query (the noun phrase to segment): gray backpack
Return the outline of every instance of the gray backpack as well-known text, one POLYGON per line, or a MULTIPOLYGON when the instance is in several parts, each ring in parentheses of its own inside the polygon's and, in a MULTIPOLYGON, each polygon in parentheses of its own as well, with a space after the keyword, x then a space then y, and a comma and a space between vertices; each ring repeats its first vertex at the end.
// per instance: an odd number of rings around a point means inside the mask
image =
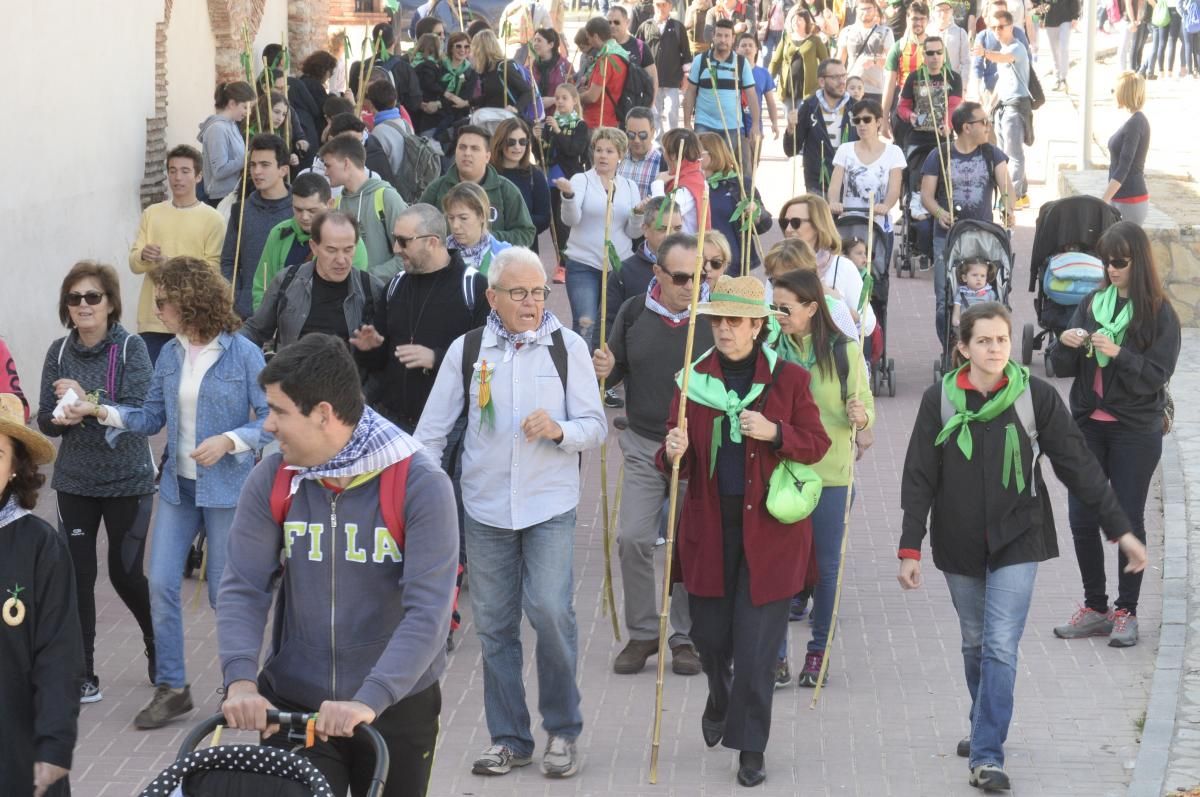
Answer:
POLYGON ((430 139, 409 132, 400 124, 391 125, 392 119, 382 123, 391 126, 401 134, 404 142, 404 155, 399 170, 394 176, 393 185, 408 205, 417 203, 426 188, 441 176, 441 156, 430 139))

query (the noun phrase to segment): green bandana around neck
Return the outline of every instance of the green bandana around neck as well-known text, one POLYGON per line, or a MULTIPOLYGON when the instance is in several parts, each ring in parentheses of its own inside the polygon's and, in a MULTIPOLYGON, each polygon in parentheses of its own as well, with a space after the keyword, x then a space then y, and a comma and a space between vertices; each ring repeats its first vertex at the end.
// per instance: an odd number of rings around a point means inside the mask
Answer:
MULTIPOLYGON (((1110 285, 1094 297, 1091 307, 1093 317, 1098 325, 1097 331, 1107 336, 1118 346, 1122 345, 1129 325, 1133 317, 1133 305, 1128 300, 1119 313, 1115 313, 1118 294, 1116 286, 1110 285)), ((1103 354, 1099 349, 1093 349, 1099 367, 1105 367, 1111 359, 1108 355, 1103 354)))
POLYGON ((707 178, 707 182, 710 188, 715 191, 720 183, 729 179, 737 178, 738 174, 736 170, 730 170, 728 171, 714 174, 707 178))
MULTIPOLYGON (((942 389, 956 412, 945 424, 935 440, 935 445, 941 445, 957 430, 956 443, 966 459, 970 460, 973 455, 973 440, 969 427, 970 422, 990 422, 1008 409, 1029 386, 1029 370, 1009 360, 1004 369, 1004 374, 1007 379, 1005 387, 991 396, 978 411, 971 411, 966 408, 966 391, 958 386, 957 381, 960 372, 971 367, 969 363, 946 374, 943 380, 942 389)), ((1019 439, 1015 423, 1006 426, 1005 445, 1003 460, 1002 483, 1006 489, 1015 470, 1018 493, 1024 492, 1025 486, 1019 439)))
POLYGON ((444 58, 442 62, 445 72, 441 77, 441 81, 446 87, 447 91, 456 96, 460 94, 464 84, 467 70, 470 68, 470 61, 465 61, 457 67, 454 66, 451 58, 444 58))
POLYGON ((575 109, 569 113, 564 114, 560 113, 555 113, 553 117, 563 134, 570 134, 575 128, 581 120, 580 114, 575 109))
MULTIPOLYGON (((739 444, 743 442, 739 414, 762 395, 766 385, 762 383, 753 383, 744 398, 739 398, 735 392, 727 389, 721 377, 696 372, 694 362, 690 367, 687 398, 697 403, 718 411, 713 424, 709 471, 710 478, 715 470, 717 453, 722 443, 722 422, 728 417, 730 428, 729 432, 732 443, 739 444)), ((769 347, 761 347, 773 377, 779 355, 769 347)), ((700 362, 716 350, 711 349, 696 361, 700 362)), ((676 384, 682 387, 682 372, 676 376, 676 384)))

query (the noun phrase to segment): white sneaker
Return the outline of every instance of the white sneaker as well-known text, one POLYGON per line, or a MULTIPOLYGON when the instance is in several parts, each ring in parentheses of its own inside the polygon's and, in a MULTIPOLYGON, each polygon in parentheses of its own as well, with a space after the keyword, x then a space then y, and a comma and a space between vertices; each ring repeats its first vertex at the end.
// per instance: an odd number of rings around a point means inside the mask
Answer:
POLYGON ((506 774, 516 767, 528 766, 533 761, 530 756, 518 756, 508 745, 492 745, 483 752, 474 762, 472 768, 473 774, 482 775, 502 775, 506 774))
POLYGON ((103 696, 99 686, 98 678, 94 679, 90 678, 85 678, 81 686, 80 695, 80 703, 83 704, 95 703, 101 701, 103 696))
POLYGON ((551 736, 543 756, 542 765, 542 771, 547 777, 556 778, 567 778, 573 776, 578 770, 578 762, 576 742, 559 736, 551 736))

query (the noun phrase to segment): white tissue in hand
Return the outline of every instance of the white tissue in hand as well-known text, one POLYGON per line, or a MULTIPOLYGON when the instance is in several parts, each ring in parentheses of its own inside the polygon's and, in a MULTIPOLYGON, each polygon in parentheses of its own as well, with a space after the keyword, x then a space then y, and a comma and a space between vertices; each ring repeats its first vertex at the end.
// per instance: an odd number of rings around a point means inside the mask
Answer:
POLYGON ((64 420, 66 416, 65 411, 65 407, 72 405, 81 399, 71 387, 65 393, 59 400, 52 414, 55 419, 64 420))

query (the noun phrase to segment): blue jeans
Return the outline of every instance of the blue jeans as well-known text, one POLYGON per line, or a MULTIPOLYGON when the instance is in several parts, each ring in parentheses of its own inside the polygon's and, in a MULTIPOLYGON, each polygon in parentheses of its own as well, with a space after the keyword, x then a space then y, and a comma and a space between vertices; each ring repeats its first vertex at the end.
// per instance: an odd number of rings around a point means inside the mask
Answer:
POLYGON ((219 585, 226 559, 228 535, 236 508, 213 508, 197 507, 195 503, 195 480, 179 478, 180 504, 173 504, 159 498, 151 544, 148 576, 156 656, 157 684, 179 689, 187 684, 185 663, 181 589, 186 560, 197 531, 201 526, 205 527, 207 538, 206 578, 210 606, 215 609, 219 585))
MULTIPOLYGON (((818 582, 812 591, 813 601, 811 616, 812 636, 807 647, 809 653, 824 651, 827 644, 832 617, 845 517, 846 486, 823 488, 819 501, 810 518, 813 532, 813 554, 817 559, 818 582)), ((779 655, 780 660, 786 658, 788 653, 788 642, 786 634, 779 655)))
POLYGON ((1018 647, 1027 617, 1037 570, 1036 561, 999 568, 982 576, 972 576, 944 573, 959 620, 966 681, 972 701, 969 767, 973 768, 986 764, 1004 765, 1004 746, 1012 716, 1018 647))
POLYGON ((476 629, 481 641, 483 655, 485 716, 492 743, 508 745, 518 756, 531 756, 534 746, 523 680, 523 654, 520 636, 522 608, 535 632, 538 705, 546 733, 574 740, 581 734, 583 724, 576 675, 578 638, 573 602, 573 556, 575 525, 575 509, 532 527, 514 530, 484 525, 474 520, 468 511, 465 518, 466 538, 472 559, 470 591, 476 629))
POLYGON ((599 318, 602 271, 598 268, 569 258, 565 260, 566 273, 566 288, 572 316, 572 330, 581 336, 588 345, 589 352, 598 347, 596 332, 599 318))

